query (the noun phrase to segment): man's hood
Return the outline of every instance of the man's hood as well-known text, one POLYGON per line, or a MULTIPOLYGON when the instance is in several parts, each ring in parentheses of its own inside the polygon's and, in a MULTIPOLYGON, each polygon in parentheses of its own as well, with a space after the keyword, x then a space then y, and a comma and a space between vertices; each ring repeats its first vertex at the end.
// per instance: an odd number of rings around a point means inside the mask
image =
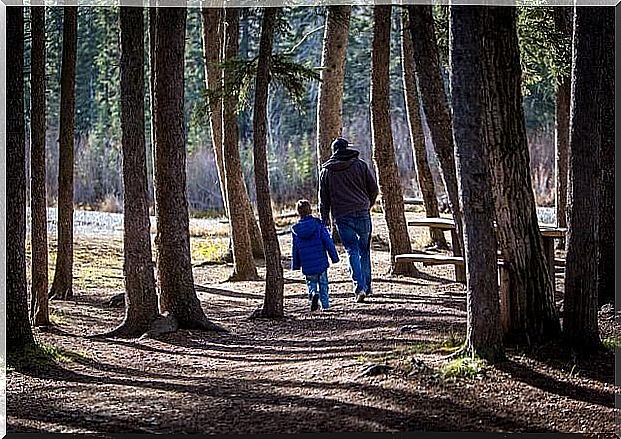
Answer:
POLYGON ((308 239, 312 237, 317 233, 318 229, 321 225, 320 220, 311 216, 303 218, 296 224, 292 226, 292 234, 296 235, 302 239, 308 239))
POLYGON ((358 157, 360 152, 352 149, 343 149, 336 152, 331 156, 329 160, 322 165, 323 168, 329 169, 335 171, 341 171, 349 168, 358 157))

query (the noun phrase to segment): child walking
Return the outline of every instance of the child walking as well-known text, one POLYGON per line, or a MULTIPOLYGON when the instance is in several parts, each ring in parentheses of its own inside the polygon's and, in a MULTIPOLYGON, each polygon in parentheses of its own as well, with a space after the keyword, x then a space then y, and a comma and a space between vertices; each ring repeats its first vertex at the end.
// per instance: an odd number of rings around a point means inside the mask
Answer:
POLYGON ((292 269, 297 271, 301 268, 307 283, 311 311, 316 311, 319 307, 319 301, 323 310, 327 310, 329 306, 328 281, 327 272, 329 265, 328 254, 333 263, 337 263, 339 259, 335 245, 327 229, 319 219, 312 216, 312 209, 309 200, 298 200, 296 207, 300 219, 292 228, 293 243, 292 254, 292 269))

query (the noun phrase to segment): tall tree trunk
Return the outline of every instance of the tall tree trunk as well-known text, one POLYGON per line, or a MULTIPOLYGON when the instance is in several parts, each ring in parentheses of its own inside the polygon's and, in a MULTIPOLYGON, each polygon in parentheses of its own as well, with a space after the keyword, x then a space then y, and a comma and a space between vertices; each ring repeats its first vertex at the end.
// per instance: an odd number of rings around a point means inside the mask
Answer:
POLYGON ((24 8, 14 6, 5 8, 6 18, 6 131, 7 135, 6 176, 6 328, 7 353, 20 351, 28 346, 35 345, 28 315, 25 244, 26 236, 26 186, 24 96, 24 8))
MULTIPOLYGON (((222 87, 222 70, 219 65, 221 61, 223 32, 223 9, 205 8, 202 10, 203 36, 203 49, 205 69, 206 86, 208 90, 217 91, 222 87)), ((221 98, 214 96, 208 103, 210 111, 210 129, 212 142, 225 213, 229 217, 229 211, 226 192, 226 181, 224 169, 223 148, 222 140, 223 136, 222 125, 222 102, 221 98)), ((253 256, 259 258, 264 257, 263 241, 242 175, 240 177, 244 186, 241 203, 242 203, 248 219, 248 228, 252 245, 253 256)), ((232 253, 232 238, 229 246, 232 253)))
MULTIPOLYGON (((463 256, 463 245, 462 216, 459 198, 454 153, 454 144, 450 111, 441 75, 439 56, 433 21, 432 6, 428 5, 415 5, 408 8, 416 74, 424 111, 440 166, 447 191, 449 202, 457 229, 458 241, 452 243, 454 256, 463 256)), ((456 266, 456 280, 465 282, 465 269, 456 266)))
MULTIPOLYGON (((436 192, 431 171, 428 160, 420 112, 420 104, 416 81, 411 34, 409 30, 409 21, 406 9, 402 9, 401 18, 401 55, 402 61, 404 93, 409 129, 416 166, 417 179, 422 193, 426 217, 439 217, 439 212, 436 192)), ((440 229, 430 228, 430 235, 433 245, 444 250, 448 247, 443 231, 440 229)))
POLYGON ((390 83, 389 76, 390 52, 386 48, 390 46, 391 15, 392 7, 388 5, 374 6, 374 22, 371 81, 371 100, 370 104, 372 119, 371 127, 373 142, 373 154, 378 172, 378 177, 382 198, 382 206, 389 233, 389 244, 391 256, 391 266, 393 274, 416 276, 420 274, 412 263, 396 263, 395 256, 400 254, 411 253, 412 249, 405 216, 402 190, 395 156, 390 116, 390 83))
POLYGON ((247 227, 251 242, 253 256, 257 258, 265 258, 264 245, 260 229, 249 197, 248 192, 243 175, 240 175, 241 181, 243 187, 243 191, 241 194, 242 198, 241 202, 244 209, 247 222, 247 227))
POLYGON ((156 151, 155 164, 157 216, 157 232, 156 243, 158 258, 158 277, 160 288, 160 308, 163 313, 167 312, 176 319, 181 328, 192 328, 212 330, 220 328, 207 320, 195 292, 191 262, 188 205, 186 194, 186 158, 183 103, 184 99, 184 61, 186 8, 171 7, 159 9, 156 14, 155 47, 155 79, 154 83, 155 97, 154 103, 156 132, 156 151))
POLYGON ((328 160, 331 154, 331 142, 337 137, 341 135, 342 125, 342 107, 345 67, 349 33, 349 25, 351 13, 351 5, 336 5, 327 7, 327 14, 323 42, 321 80, 318 93, 317 118, 317 148, 318 170, 322 163, 328 160))
POLYGON ((284 316, 283 304, 284 300, 284 281, 280 247, 272 212, 267 157, 267 106, 270 78, 270 71, 276 15, 280 13, 280 8, 272 7, 263 8, 263 15, 255 87, 255 96, 253 117, 255 181, 257 193, 257 201, 261 230, 265 247, 266 269, 266 280, 264 302, 261 317, 276 318, 284 316))
POLYGON ((150 74, 149 81, 150 121, 150 149, 152 168, 151 180, 152 182, 152 190, 153 200, 152 198, 153 215, 156 216, 157 207, 155 197, 155 157, 156 143, 154 107, 155 93, 154 85, 155 77, 155 37, 156 31, 155 26, 156 22, 155 20, 157 11, 156 0, 149 0, 148 18, 149 32, 149 69, 150 74))
MULTIPOLYGON (((348 43, 351 12, 351 5, 334 5, 327 7, 324 29, 323 46, 319 89, 317 99, 317 175, 319 175, 322 163, 328 160, 331 155, 331 142, 342 134, 342 108, 346 58, 348 43)), ((333 238, 336 243, 340 241, 337 230, 333 228, 333 238)))
MULTIPOLYGON (((556 211, 557 227, 567 227, 567 215, 566 211, 567 201, 567 181, 568 171, 567 162, 569 142, 569 131, 571 88, 571 78, 567 75, 559 75, 556 80, 555 125, 555 149, 556 153, 555 168, 555 177, 556 211)), ((553 9, 555 24, 556 28, 571 39, 572 21, 572 12, 574 10, 570 7, 558 7, 553 9)), ((565 249, 565 239, 559 239, 557 244, 559 249, 565 249)))
POLYGON ((149 210, 149 197, 147 177, 144 106, 144 22, 143 9, 138 7, 120 7, 120 33, 121 55, 120 69, 121 89, 121 119, 123 158, 124 208, 124 241, 125 317, 121 325, 108 335, 133 336, 145 333, 158 315, 158 298, 156 293, 151 244, 149 210))
MULTIPOLYGON (((569 117, 571 93, 571 83, 570 78, 566 77, 558 78, 556 92, 555 115, 555 141, 556 157, 555 166, 556 218, 558 227, 567 227, 567 188, 568 160, 569 124, 569 117)), ((564 249, 565 245, 565 239, 559 239, 558 246, 559 249, 564 249)))
POLYGON ((456 150, 456 161, 463 211, 465 252, 467 279, 467 326, 466 349, 468 353, 494 361, 504 358, 502 328, 501 330, 496 256, 497 246, 494 237, 494 227, 493 202, 481 126, 483 115, 481 53, 482 48, 480 39, 482 12, 482 6, 453 6, 450 10, 450 48, 452 104, 454 119, 453 125, 456 150))
POLYGON ((35 326, 49 326, 48 297, 48 258, 47 223, 46 166, 46 109, 45 86, 45 59, 46 55, 45 42, 45 8, 41 6, 35 6, 30 8, 31 16, 31 33, 32 37, 31 60, 31 196, 31 234, 32 264, 31 315, 32 321, 35 326))
POLYGON ((63 9, 63 41, 61 75, 60 125, 57 222, 58 234, 57 252, 55 272, 50 294, 51 298, 67 300, 73 298, 73 204, 74 186, 73 188, 75 109, 75 79, 77 44, 77 6, 68 6, 63 9))
MULTIPOLYGON (((568 218, 567 252, 563 328, 565 339, 573 345, 589 349, 600 345, 597 308, 598 278, 598 222, 594 220, 594 213, 598 212, 600 191, 601 175, 600 158, 607 147, 603 145, 606 134, 602 131, 610 116, 605 113, 612 109, 606 101, 615 95, 605 96, 605 92, 612 92, 602 82, 606 74, 611 74, 606 65, 606 49, 607 15, 602 7, 583 7, 575 8, 571 118, 570 127, 568 218)), ((613 21, 615 11, 610 7, 613 21)))
POLYGON ((224 167, 222 149, 222 99, 214 95, 222 86, 222 70, 219 65, 221 61, 221 40, 223 37, 223 10, 214 8, 202 8, 202 14, 203 36, 203 51, 206 88, 214 94, 208 101, 210 115, 209 119, 210 125, 210 131, 222 197, 225 213, 228 218, 229 212, 226 197, 224 167))
MULTIPOLYGON (((231 277, 232 280, 250 280, 258 278, 257 272, 252 252, 252 248, 247 219, 248 215, 243 202, 243 194, 245 190, 238 143, 239 135, 236 110, 238 96, 230 84, 232 72, 228 68, 223 68, 223 85, 225 92, 223 107, 223 148, 227 203, 229 210, 229 221, 233 245, 233 251, 234 271, 231 277)), ((227 8, 225 12, 226 34, 224 52, 224 60, 231 60, 238 56, 239 18, 239 11, 235 8, 227 8)))
POLYGON ((615 76, 615 34, 614 27, 615 13, 612 7, 600 8, 604 20, 603 27, 599 30, 604 39, 604 47, 602 57, 601 95, 598 102, 601 107, 601 142, 599 154, 601 173, 601 179, 599 184, 598 223, 598 244, 599 248, 597 274, 598 305, 615 302, 615 177, 615 122, 614 118, 615 76))
POLYGON ((559 322, 553 299, 554 290, 543 251, 531 179, 521 91, 521 71, 515 19, 515 7, 485 7, 485 21, 481 34, 483 41, 483 77, 485 101, 485 142, 491 172, 498 227, 497 231, 500 250, 507 266, 508 282, 503 284, 503 299, 507 305, 508 314, 505 320, 508 340, 519 342, 541 342, 558 336, 560 331, 559 322))

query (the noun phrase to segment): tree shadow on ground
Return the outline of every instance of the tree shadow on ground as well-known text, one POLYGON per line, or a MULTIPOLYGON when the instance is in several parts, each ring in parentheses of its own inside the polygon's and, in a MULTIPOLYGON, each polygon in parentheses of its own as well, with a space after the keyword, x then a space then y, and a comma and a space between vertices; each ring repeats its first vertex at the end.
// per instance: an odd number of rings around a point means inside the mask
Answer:
POLYGON ((544 391, 577 400, 610 408, 615 408, 614 394, 611 390, 610 394, 568 382, 560 381, 553 377, 535 370, 526 364, 510 360, 497 364, 498 369, 507 373, 517 380, 529 385, 540 389, 544 391))
POLYGON ((227 378, 213 377, 195 377, 202 383, 188 383, 185 377, 171 375, 175 381, 168 382, 150 377, 142 379, 140 371, 128 368, 112 370, 115 376, 97 376, 66 369, 59 365, 51 365, 42 370, 22 372, 61 385, 68 383, 122 387, 133 390, 134 394, 154 392, 159 396, 146 402, 152 405, 160 405, 163 392, 184 397, 175 398, 175 414, 156 427, 147 424, 146 419, 153 414, 152 408, 141 405, 142 416, 129 416, 125 414, 133 401, 125 399, 117 402, 122 406, 114 407, 115 401, 109 399, 104 415, 94 407, 85 408, 78 403, 65 404, 62 396, 52 392, 41 396, 26 392, 12 395, 9 401, 8 415, 48 422, 51 418, 74 427, 99 432, 153 432, 268 433, 283 433, 386 430, 407 431, 513 431, 554 432, 544 422, 538 423, 520 417, 519 413, 498 413, 483 404, 474 405, 460 394, 450 393, 438 398, 417 392, 360 383, 227 378), (349 391, 358 401, 333 398, 337 391, 349 391), (381 407, 360 402, 360 395, 375 401, 382 400, 381 407), (314 394, 291 394, 304 389, 314 390, 314 394), (30 407, 27 412, 16 412, 15 407, 30 407), (114 410, 120 414, 114 417, 114 410))
POLYGON ((201 334, 198 338, 188 331, 183 330, 171 335, 163 335, 157 338, 157 342, 195 351, 177 351, 135 341, 116 339, 101 339, 96 341, 108 344, 123 346, 144 351, 168 355, 181 355, 205 357, 236 361, 271 363, 303 362, 321 359, 341 359, 354 358, 366 350, 376 352, 388 352, 391 348, 384 343, 384 338, 359 338, 353 339, 348 338, 323 340, 316 336, 312 341, 298 340, 271 340, 251 338, 235 335, 222 336, 216 335, 213 339, 207 334, 201 334))
POLYGON ((588 355, 576 355, 572 348, 564 345, 562 341, 555 341, 542 346, 531 349, 525 352, 527 356, 544 364, 552 368, 562 370, 568 373, 574 372, 583 377, 611 385, 615 385, 615 353, 610 350, 602 348, 588 353, 588 355))
POLYGON ((250 293, 242 292, 230 289, 220 288, 195 284, 194 286, 196 291, 203 292, 211 294, 220 296, 237 298, 254 299, 263 299, 263 294, 259 293, 254 294, 250 293))

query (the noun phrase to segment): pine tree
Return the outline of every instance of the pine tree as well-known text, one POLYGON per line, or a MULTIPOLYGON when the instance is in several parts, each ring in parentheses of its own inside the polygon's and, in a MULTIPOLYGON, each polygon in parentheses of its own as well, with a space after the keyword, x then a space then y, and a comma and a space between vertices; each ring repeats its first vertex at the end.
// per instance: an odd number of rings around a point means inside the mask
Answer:
POLYGON ((32 263, 31 315, 34 326, 49 326, 48 297, 48 258, 47 225, 46 161, 46 126, 45 67, 46 61, 45 34, 45 8, 40 6, 31 7, 31 28, 32 38, 31 61, 31 195, 31 216, 32 220, 31 233, 32 263))
POLYGON ((24 97, 24 7, 13 6, 6 8, 6 34, 7 38, 6 51, 7 60, 6 81, 6 128, 7 132, 6 179, 6 227, 6 340, 8 353, 18 352, 35 344, 28 316, 25 243, 26 237, 26 187, 24 97))
POLYGON ((386 49, 390 44, 391 15, 392 7, 383 5, 374 7, 374 25, 372 57, 371 108, 372 120, 373 154, 378 172, 378 181, 382 198, 382 205, 388 229, 392 270, 393 274, 415 276, 420 275, 413 263, 397 263, 395 257, 400 254, 411 253, 412 249, 407 227, 404 209, 403 196, 395 155, 390 117, 389 88, 389 75, 390 53, 386 49))
POLYGON ((58 234, 58 240, 55 272, 50 294, 50 298, 66 300, 73 298, 73 207, 74 185, 74 150, 75 128, 75 91, 77 39, 77 7, 68 6, 63 9, 63 35, 61 81, 60 116, 59 157, 58 186, 58 218, 57 222, 58 234))
POLYGON ((453 128, 456 147, 456 162, 463 210, 465 255, 467 271, 467 320, 466 351, 472 355, 477 355, 492 361, 504 359, 502 330, 500 323, 496 253, 497 246, 494 239, 493 212, 493 201, 485 154, 483 133, 481 128, 483 121, 483 108, 481 54, 482 48, 480 36, 483 15, 481 6, 452 6, 450 12, 450 24, 451 44, 450 48, 452 103, 454 120, 453 128))

